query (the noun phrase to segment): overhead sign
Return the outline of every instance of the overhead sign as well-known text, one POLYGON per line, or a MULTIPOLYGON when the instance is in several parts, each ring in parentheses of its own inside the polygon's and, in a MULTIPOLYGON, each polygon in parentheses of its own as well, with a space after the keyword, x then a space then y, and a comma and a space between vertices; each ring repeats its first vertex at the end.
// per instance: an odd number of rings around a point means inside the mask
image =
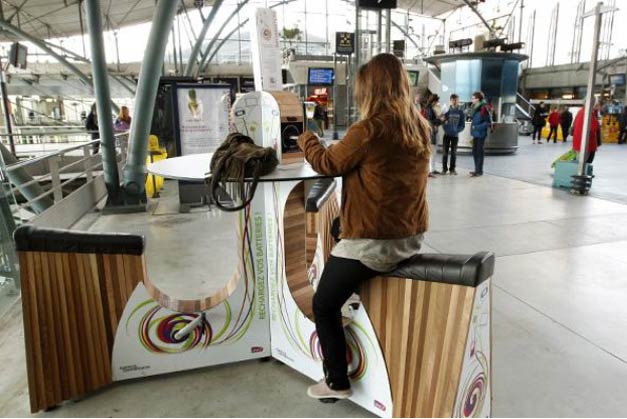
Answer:
POLYGON ((396 57, 403 58, 404 58, 405 52, 405 40, 394 40, 393 43, 393 53, 396 57))
POLYGON ((350 32, 336 32, 336 53, 342 55, 350 55, 354 53, 355 49, 355 34, 350 32))
POLYGON ((378 9, 393 9, 397 8, 397 0, 358 0, 359 7, 363 8, 378 9))

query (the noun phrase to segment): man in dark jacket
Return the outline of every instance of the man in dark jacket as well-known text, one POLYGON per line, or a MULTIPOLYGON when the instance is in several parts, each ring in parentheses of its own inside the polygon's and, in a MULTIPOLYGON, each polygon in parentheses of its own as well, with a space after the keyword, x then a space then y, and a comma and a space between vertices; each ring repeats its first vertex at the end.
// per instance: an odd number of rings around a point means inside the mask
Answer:
POLYGON ((492 125, 491 117, 482 92, 474 92, 472 96, 472 106, 471 113, 472 117, 471 130, 471 134, 473 141, 473 146, 472 150, 475 167, 474 171, 469 173, 473 177, 483 176, 483 168, 485 151, 484 150, 485 143, 488 132, 492 125))
MULTIPOLYGON (((100 138, 99 130, 97 112, 96 106, 95 102, 92 106, 91 110, 87 117, 85 121, 85 126, 86 130, 91 134, 92 141, 96 140, 100 138)), ((94 143, 92 145, 93 155, 97 154, 99 151, 100 143, 94 143)))
POLYGON ((458 105, 459 97, 455 94, 450 95, 450 108, 443 116, 444 123, 443 126, 444 133, 443 142, 443 169, 442 174, 446 174, 449 169, 448 159, 450 149, 450 175, 457 175, 456 168, 456 156, 459 138, 459 133, 463 131, 465 127, 465 115, 458 105))
POLYGON ((566 106, 561 114, 561 119, 560 117, 563 137, 563 141, 566 142, 569 135, 570 128, 572 124, 573 119, 573 115, 572 114, 569 110, 567 106, 566 106))
POLYGON ((623 107, 623 111, 619 116, 619 127, 620 131, 618 143, 621 144, 625 144, 627 140, 627 106, 623 107))
POLYGON ((542 143, 541 138, 542 140, 541 134, 542 130, 546 124, 546 118, 548 114, 547 110, 544 105, 544 102, 540 102, 539 106, 535 110, 534 114, 532 118, 532 124, 534 127, 532 137, 534 145, 536 141, 536 134, 539 145, 542 143))

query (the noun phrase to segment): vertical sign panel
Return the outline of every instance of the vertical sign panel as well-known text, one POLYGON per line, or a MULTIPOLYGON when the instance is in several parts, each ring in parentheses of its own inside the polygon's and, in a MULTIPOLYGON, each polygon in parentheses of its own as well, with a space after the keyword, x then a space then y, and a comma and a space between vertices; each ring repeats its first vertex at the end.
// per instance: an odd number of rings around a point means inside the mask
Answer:
POLYGON ((251 20, 253 26, 251 30, 252 57, 256 91, 278 91, 282 90, 281 54, 279 43, 279 38, 276 14, 273 10, 269 9, 260 8, 255 10, 253 18, 251 20))

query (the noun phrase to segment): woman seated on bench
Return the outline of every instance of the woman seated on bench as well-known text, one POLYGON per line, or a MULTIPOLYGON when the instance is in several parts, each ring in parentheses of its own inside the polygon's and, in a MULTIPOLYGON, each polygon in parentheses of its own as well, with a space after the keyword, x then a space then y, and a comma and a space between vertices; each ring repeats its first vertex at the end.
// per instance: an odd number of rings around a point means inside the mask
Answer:
POLYGON ((324 268, 321 279, 313 299, 313 308, 316 326, 324 358, 325 379, 308 389, 308 396, 319 399, 344 399, 352 395, 347 374, 346 346, 341 317, 341 307, 363 282, 381 273, 393 270, 399 263, 419 252, 428 223, 426 192, 430 152, 430 128, 427 122, 420 116, 412 102, 408 77, 402 63, 392 54, 380 54, 359 69, 355 89, 355 93, 362 119, 349 128, 344 138, 326 150, 313 132, 307 131, 299 137, 299 145, 304 151, 307 160, 318 173, 343 177, 343 190, 341 208, 341 240, 335 247, 324 268))

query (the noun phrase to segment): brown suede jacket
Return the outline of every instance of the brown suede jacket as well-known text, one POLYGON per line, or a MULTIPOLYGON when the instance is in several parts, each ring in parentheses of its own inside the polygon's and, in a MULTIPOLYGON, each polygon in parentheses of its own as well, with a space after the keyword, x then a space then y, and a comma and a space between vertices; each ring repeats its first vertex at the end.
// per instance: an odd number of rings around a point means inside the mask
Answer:
POLYGON ((400 144, 393 142, 394 130, 392 126, 385 136, 378 138, 369 138, 363 123, 357 123, 351 126, 342 140, 328 148, 324 147, 313 132, 308 131, 302 134, 299 139, 307 160, 315 171, 324 175, 342 176, 343 180, 341 214, 342 238, 397 239, 412 236, 426 231, 428 226, 428 208, 426 195, 429 161, 416 155, 400 144))

